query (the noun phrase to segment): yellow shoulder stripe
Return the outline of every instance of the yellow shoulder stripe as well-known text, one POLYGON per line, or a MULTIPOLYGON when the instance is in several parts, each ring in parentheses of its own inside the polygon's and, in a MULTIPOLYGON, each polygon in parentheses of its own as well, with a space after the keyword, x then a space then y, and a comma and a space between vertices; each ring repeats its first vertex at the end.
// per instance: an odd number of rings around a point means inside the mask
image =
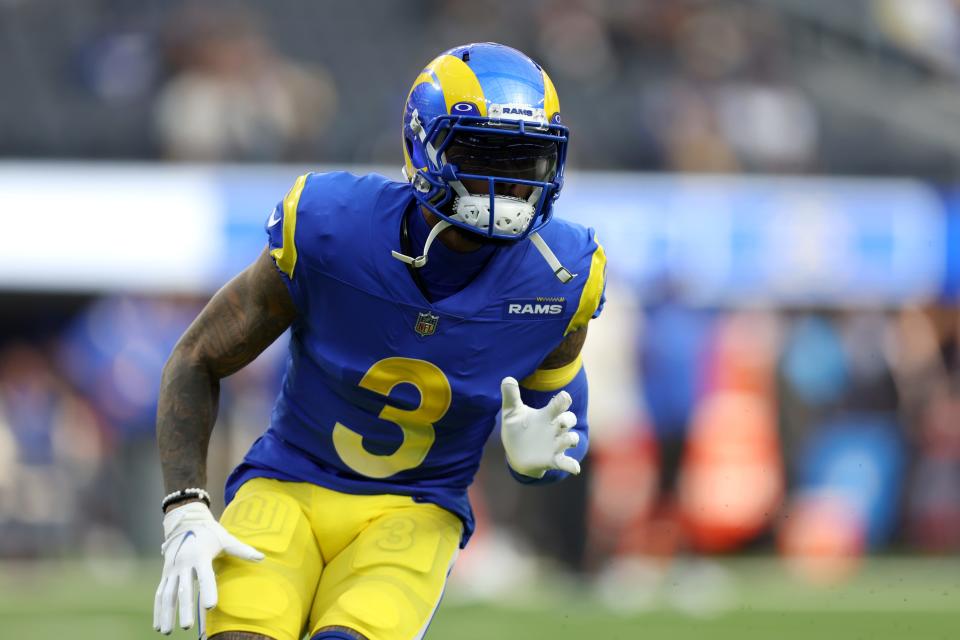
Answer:
POLYGON ((529 376, 520 381, 520 385, 528 389, 536 391, 551 391, 560 389, 570 383, 576 376, 579 372, 582 366, 582 357, 579 353, 575 360, 568 364, 556 369, 539 369, 529 376))
POLYGON ((582 291, 578 307, 566 329, 564 335, 585 327, 599 306, 605 280, 606 259, 603 247, 598 243, 592 257, 589 275, 582 291))
POLYGON ((283 200, 283 223, 282 233, 283 243, 281 247, 273 249, 269 254, 274 258, 279 269, 285 273, 289 278, 293 278, 293 273, 297 260, 297 251, 295 241, 295 233, 297 218, 297 211, 300 198, 309 174, 304 174, 298 178, 283 200))

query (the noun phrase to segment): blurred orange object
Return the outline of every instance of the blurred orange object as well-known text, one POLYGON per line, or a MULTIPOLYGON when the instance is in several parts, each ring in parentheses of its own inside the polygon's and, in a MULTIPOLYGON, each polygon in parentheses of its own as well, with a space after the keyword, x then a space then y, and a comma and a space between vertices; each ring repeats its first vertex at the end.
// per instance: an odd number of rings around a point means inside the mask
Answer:
POLYGON ((633 426, 617 441, 599 441, 591 450, 592 477, 590 491, 589 535, 590 563, 597 564, 610 555, 628 554, 649 551, 635 539, 646 531, 646 522, 652 510, 657 490, 657 461, 656 446, 649 428, 641 423, 633 426))
POLYGON ((703 400, 694 417, 678 491, 678 502, 691 541, 696 548, 708 552, 723 552, 735 549, 761 533, 776 514, 783 498, 785 486, 783 465, 779 449, 775 414, 770 402, 757 394, 727 391, 712 394, 703 400))
POLYGON ((776 316, 769 311, 755 310, 734 312, 720 322, 705 367, 706 392, 737 391, 773 399, 775 395, 775 370, 780 340, 780 327, 776 316))
POLYGON ((864 527, 856 508, 843 495, 836 492, 820 492, 798 497, 791 506, 778 532, 778 544, 789 570, 799 578, 811 584, 825 586, 835 585, 852 577, 859 567, 865 546, 864 527))

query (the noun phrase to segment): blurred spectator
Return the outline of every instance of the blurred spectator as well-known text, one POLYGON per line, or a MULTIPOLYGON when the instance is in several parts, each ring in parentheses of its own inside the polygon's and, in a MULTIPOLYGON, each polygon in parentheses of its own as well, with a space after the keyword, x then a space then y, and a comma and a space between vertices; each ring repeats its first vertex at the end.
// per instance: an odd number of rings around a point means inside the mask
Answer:
POLYGON ((665 285, 658 298, 651 299, 647 308, 639 342, 639 367, 643 384, 642 393, 656 439, 659 456, 660 489, 668 501, 672 500, 692 416, 705 388, 704 367, 708 354, 707 350, 715 328, 717 314, 710 310, 698 309, 682 304, 670 286, 665 285))
MULTIPOLYGON (((162 494, 156 458, 154 422, 161 369, 169 351, 199 309, 191 298, 103 298, 81 310, 60 336, 41 332, 37 338, 0 346, 0 556, 48 555, 98 542, 105 537, 122 546, 145 550, 156 545, 156 505, 142 496, 162 494)), ((267 424, 281 375, 285 341, 279 340, 250 366, 223 384, 221 422, 210 450, 210 477, 223 478, 267 424)))
POLYGON ((152 299, 119 296, 97 300, 78 316, 63 337, 60 356, 64 373, 73 384, 90 398, 116 429, 119 440, 132 440, 144 435, 153 436, 157 396, 162 367, 174 344, 200 308, 193 300, 152 299))
POLYGON ((960 11, 955 0, 912 0, 908 2, 901 0, 873 0, 872 4, 875 21, 883 32, 893 41, 904 48, 926 58, 944 69, 955 73, 960 70, 960 11))
POLYGON ((781 361, 782 372, 790 392, 806 405, 813 407, 821 407, 838 401, 847 386, 848 372, 840 338, 832 323, 821 315, 805 314, 794 320, 790 329, 781 361))
POLYGON ((117 29, 97 34, 79 50, 77 63, 81 84, 92 94, 105 104, 115 106, 126 106, 145 98, 151 98, 156 88, 159 70, 159 55, 154 35, 146 31, 135 29, 117 29))
POLYGON ((904 400, 900 411, 910 427, 917 456, 910 483, 907 513, 907 536, 911 543, 931 552, 955 552, 960 550, 960 311, 946 307, 932 307, 924 310, 909 307, 900 313, 890 346, 894 358, 898 387, 904 400))
POLYGON ((0 376, 1 392, 4 409, 9 419, 20 462, 29 465, 50 465, 55 461, 54 440, 55 416, 57 409, 57 399, 61 384, 54 376, 53 371, 43 355, 35 348, 26 344, 13 344, 2 353, 0 376))
POLYGON ((96 514, 82 514, 105 457, 108 441, 94 413, 89 406, 72 392, 40 349, 28 343, 13 343, 0 350, 0 458, 6 462, 0 478, 0 556, 37 556, 63 551, 78 543, 94 519, 96 514))
POLYGON ((618 61, 614 54, 609 11, 605 3, 552 2, 543 4, 539 13, 538 49, 543 55, 543 62, 553 75, 567 78, 576 84, 581 91, 590 91, 610 81, 618 72, 618 61))
POLYGON ((112 488, 100 508, 126 532, 137 549, 145 550, 155 543, 155 505, 143 500, 143 496, 161 495, 160 475, 156 465, 155 423, 156 405, 162 367, 174 344, 198 311, 197 303, 191 299, 171 299, 116 296, 97 300, 78 315, 63 336, 58 354, 64 374, 90 401, 105 418, 116 444, 116 454, 107 460, 103 470, 105 480, 112 488))
POLYGON ((803 313, 792 319, 787 328, 784 347, 779 362, 780 399, 779 414, 780 430, 787 468, 792 480, 798 476, 797 462, 791 452, 798 451, 804 444, 812 425, 820 423, 834 413, 850 386, 848 364, 839 332, 827 316, 816 313, 803 313))
POLYGON ((329 74, 320 67, 307 68, 281 56, 256 27, 253 16, 236 9, 219 11, 209 6, 191 5, 174 18, 168 40, 168 55, 175 71, 158 96, 156 110, 156 125, 164 155, 169 159, 195 161, 275 161, 308 156, 318 143, 320 134, 328 127, 336 111, 337 93, 329 74))
POLYGON ((816 167, 843 173, 873 172, 942 175, 953 165, 949 146, 917 131, 947 126, 926 116, 955 91, 960 33, 956 3, 949 0, 875 0, 854 3, 808 2, 791 9, 781 3, 632 0, 485 0, 481 2, 422 0, 402 9, 370 0, 331 4, 279 5, 263 0, 234 3, 136 4, 76 0, 50 20, 50 0, 0 4, 8 38, 0 40, 0 83, 12 98, 0 105, 0 154, 55 157, 161 157, 190 160, 304 160, 396 163, 396 117, 410 78, 437 49, 469 41, 498 40, 528 52, 548 68, 562 97, 563 117, 576 135, 570 149, 571 167, 728 172, 804 172, 816 167), (899 100, 870 100, 855 89, 864 83, 883 89, 888 68, 896 73, 914 69, 897 86, 930 88, 910 95, 922 108, 902 114, 899 100), (873 136, 877 121, 892 127, 884 141, 873 136), (332 128, 338 102, 352 107, 332 128), (832 83, 814 77, 829 67, 832 83))
POLYGON ((777 21, 765 12, 736 5, 721 5, 689 13, 674 32, 677 74, 642 97, 647 119, 661 123, 659 134, 669 168, 680 171, 713 172, 795 172, 807 170, 817 161, 818 114, 807 96, 790 78, 777 46, 782 40, 777 21))

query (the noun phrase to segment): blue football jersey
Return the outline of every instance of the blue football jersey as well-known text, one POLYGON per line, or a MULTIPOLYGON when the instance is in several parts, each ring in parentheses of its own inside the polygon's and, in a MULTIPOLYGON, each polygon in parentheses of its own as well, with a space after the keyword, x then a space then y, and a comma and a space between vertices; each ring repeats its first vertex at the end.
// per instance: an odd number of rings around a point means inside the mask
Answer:
POLYGON ((556 218, 540 233, 575 278, 563 285, 530 242, 523 241, 499 247, 482 270, 463 290, 431 303, 418 288, 406 265, 391 256, 391 250, 401 250, 401 220, 415 203, 410 185, 375 175, 359 177, 343 172, 303 175, 267 220, 268 245, 299 312, 292 327, 287 367, 268 430, 259 438, 227 482, 228 502, 243 482, 257 476, 309 482, 346 493, 410 495, 414 500, 436 503, 458 515, 464 522, 464 544, 475 526, 467 494, 500 408, 500 381, 508 375, 521 380, 531 375, 566 334, 585 325, 602 307, 605 259, 592 230, 556 218))

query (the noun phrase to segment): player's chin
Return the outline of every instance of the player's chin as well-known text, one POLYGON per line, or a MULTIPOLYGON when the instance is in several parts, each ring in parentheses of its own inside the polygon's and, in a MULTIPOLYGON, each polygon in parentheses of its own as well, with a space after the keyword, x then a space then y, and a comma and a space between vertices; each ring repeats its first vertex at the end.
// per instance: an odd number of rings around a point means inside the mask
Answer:
POLYGON ((515 241, 507 239, 493 237, 487 236, 480 232, 473 232, 457 228, 457 231, 463 235, 463 237, 478 243, 479 244, 485 246, 491 245, 496 246, 505 246, 515 244, 515 241))
POLYGON ((474 231, 453 225, 447 231, 465 245, 487 246, 491 245, 496 246, 506 246, 514 243, 515 241, 507 239, 492 237, 488 236, 481 231, 474 231))

